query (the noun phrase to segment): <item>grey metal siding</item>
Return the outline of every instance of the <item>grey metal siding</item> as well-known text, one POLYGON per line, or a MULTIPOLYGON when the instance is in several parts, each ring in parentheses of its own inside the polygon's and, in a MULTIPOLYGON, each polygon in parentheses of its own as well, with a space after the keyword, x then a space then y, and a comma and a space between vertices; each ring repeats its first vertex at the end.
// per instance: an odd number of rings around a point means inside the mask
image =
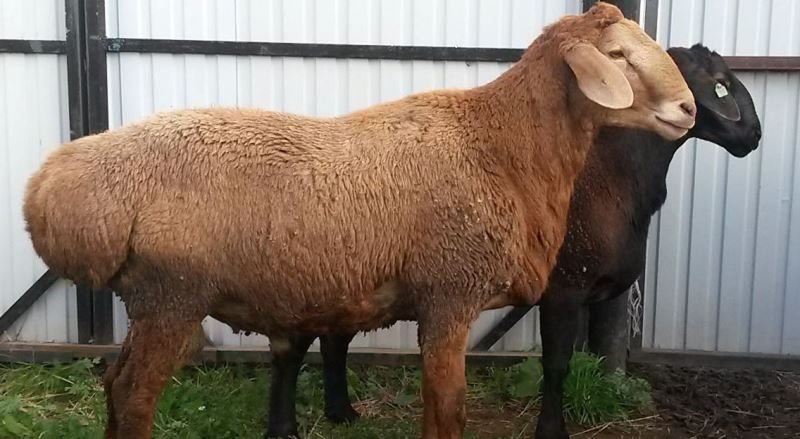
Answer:
MULTIPOLYGON (((800 278, 798 274, 800 220, 797 172, 800 162, 797 152, 800 99, 800 73, 747 72, 738 75, 750 90, 762 121, 764 136, 759 150, 742 159, 732 157, 719 147, 704 141, 689 141, 676 155, 668 177, 669 197, 662 211, 654 220, 649 243, 643 344, 655 348, 755 353, 800 354, 800 326, 793 311, 800 302, 800 278)), ((687 46, 700 41, 724 55, 777 56, 800 56, 800 3, 790 0, 743 2, 731 0, 681 1, 660 0, 658 40, 666 46, 687 46)))
MULTIPOLYGON (((48 150, 57 146, 69 137, 67 116, 66 57, 58 55, 0 54, 0 312, 4 311, 45 271, 45 267, 33 250, 22 217, 22 201, 28 176, 36 169, 48 150)), ((68 282, 63 280, 56 283, 49 292, 14 324, 10 329, 0 336, 0 340, 27 340, 49 342, 77 341, 77 334, 74 287, 68 282)), ((64 39, 64 0, 0 0, 0 38, 19 39, 64 39)))

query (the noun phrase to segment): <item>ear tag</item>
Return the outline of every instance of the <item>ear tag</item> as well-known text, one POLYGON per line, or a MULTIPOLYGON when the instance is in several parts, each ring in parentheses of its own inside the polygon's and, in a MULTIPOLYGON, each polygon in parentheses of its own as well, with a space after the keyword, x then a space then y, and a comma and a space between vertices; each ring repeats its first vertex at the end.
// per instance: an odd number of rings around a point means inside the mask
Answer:
POLYGON ((716 83, 715 88, 715 92, 718 98, 723 98, 729 94, 727 89, 724 85, 720 83, 716 83))

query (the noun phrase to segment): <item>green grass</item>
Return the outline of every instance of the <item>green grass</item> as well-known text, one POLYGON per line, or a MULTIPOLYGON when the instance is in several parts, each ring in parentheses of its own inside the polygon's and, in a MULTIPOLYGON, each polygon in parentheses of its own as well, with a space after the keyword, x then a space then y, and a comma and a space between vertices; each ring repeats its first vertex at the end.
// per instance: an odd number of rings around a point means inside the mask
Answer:
MULTIPOLYGON (((99 368, 96 362, 82 360, 67 364, 22 364, 0 366, 0 438, 101 438, 105 420, 105 407, 99 368)), ((259 438, 263 436, 268 383, 267 369, 242 366, 187 368, 173 378, 160 401, 154 428, 155 438, 259 438)), ((363 418, 355 425, 335 427, 324 420, 322 405, 322 377, 318 367, 305 367, 299 379, 298 411, 301 433, 308 438, 405 438, 417 436, 422 407, 419 391, 421 373, 418 368, 400 367, 356 366, 348 372, 351 394, 363 418)), ((541 370, 538 360, 531 359, 509 368, 468 368, 468 437, 497 437, 510 438, 531 436, 537 407, 541 370)), ((603 375, 600 359, 586 354, 575 354, 572 365, 573 371, 565 385, 565 411, 571 421, 585 426, 626 419, 650 409, 650 387, 645 381, 620 374, 603 375)))

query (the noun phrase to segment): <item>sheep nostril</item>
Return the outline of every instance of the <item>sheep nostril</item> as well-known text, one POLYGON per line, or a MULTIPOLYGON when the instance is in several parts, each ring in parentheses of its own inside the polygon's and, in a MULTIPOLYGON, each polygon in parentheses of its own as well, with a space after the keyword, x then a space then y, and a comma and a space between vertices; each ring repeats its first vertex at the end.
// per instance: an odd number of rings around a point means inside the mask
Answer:
POLYGON ((681 109, 686 113, 693 118, 696 116, 696 107, 694 103, 688 102, 684 102, 680 104, 681 109))

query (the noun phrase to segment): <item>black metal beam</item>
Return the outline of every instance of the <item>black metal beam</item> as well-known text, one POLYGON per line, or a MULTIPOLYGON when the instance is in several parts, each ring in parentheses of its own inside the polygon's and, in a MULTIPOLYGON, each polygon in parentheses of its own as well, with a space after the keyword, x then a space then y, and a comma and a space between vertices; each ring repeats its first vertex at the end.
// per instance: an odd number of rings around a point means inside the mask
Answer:
MULTIPOLYGON (((800 356, 725 352, 646 350, 638 352, 632 352, 629 361, 634 364, 666 364, 691 367, 705 367, 721 369, 761 369, 795 371, 800 371, 800 356)), ((118 356, 119 346, 113 345, 64 344, 52 343, 12 343, 0 342, 0 364, 10 362, 33 362, 72 361, 79 358, 96 358, 101 357, 109 361, 113 360, 118 356)), ((222 364, 241 363, 252 364, 269 363, 271 359, 271 352, 263 347, 249 347, 221 348, 205 347, 203 354, 197 357, 209 364, 222 364)), ((352 348, 347 359, 354 364, 366 364, 395 366, 400 365, 420 365, 419 353, 415 351, 359 348, 352 348)), ((504 367, 523 361, 528 358, 537 358, 539 354, 527 352, 480 353, 467 352, 466 357, 468 365, 504 367)), ((322 360, 319 352, 309 352, 306 356, 305 361, 320 365, 322 360)))
POLYGON ((36 302, 59 278, 56 274, 48 270, 23 293, 8 310, 6 310, 0 318, 0 335, 4 332, 36 302))
POLYGON ((304 57, 368 59, 417 60, 480 62, 514 62, 520 58, 524 49, 504 48, 453 47, 414 46, 339 44, 253 42, 189 40, 108 38, 106 42, 107 51, 114 53, 123 52, 185 54, 304 57))
POLYGON ((32 40, 10 39, 0 39, 0 53, 44 54, 66 54, 66 43, 62 40, 32 40))
MULTIPOLYGON (((109 362, 117 359, 120 349, 119 345, 103 345, 52 343, 36 343, 0 342, 0 364, 14 362, 38 363, 45 362, 67 362, 82 358, 102 358, 109 362)), ((188 363, 195 364, 201 362, 207 364, 260 364, 272 362, 272 353, 265 347, 216 348, 207 346, 188 363)), ((387 366, 420 365, 422 361, 418 350, 351 348, 348 353, 348 362, 354 364, 383 365, 387 366)), ((530 358, 538 357, 538 353, 526 352, 482 353, 467 352, 466 357, 467 365, 475 366, 507 367, 530 358)), ((320 352, 308 352, 305 357, 306 363, 321 364, 322 360, 320 352)))
POLYGON ((487 351, 496 343, 520 320, 534 307, 530 306, 516 306, 509 311, 496 325, 473 346, 472 351, 487 351))
MULTIPOLYGON (((525 49, 519 48, 440 47, 428 46, 407 46, 339 44, 253 42, 192 40, 147 39, 108 38, 104 40, 105 49, 111 53, 150 53, 183 54, 250 56, 373 59, 447 61, 478 62, 517 62, 525 49)), ((800 71, 800 57, 754 56, 728 56, 724 58, 733 70, 764 71, 800 71)), ((654 33, 656 29, 649 29, 654 33)))
POLYGON ((743 71, 773 71, 775 72, 800 71, 800 56, 725 56, 725 60, 732 70, 743 71))

